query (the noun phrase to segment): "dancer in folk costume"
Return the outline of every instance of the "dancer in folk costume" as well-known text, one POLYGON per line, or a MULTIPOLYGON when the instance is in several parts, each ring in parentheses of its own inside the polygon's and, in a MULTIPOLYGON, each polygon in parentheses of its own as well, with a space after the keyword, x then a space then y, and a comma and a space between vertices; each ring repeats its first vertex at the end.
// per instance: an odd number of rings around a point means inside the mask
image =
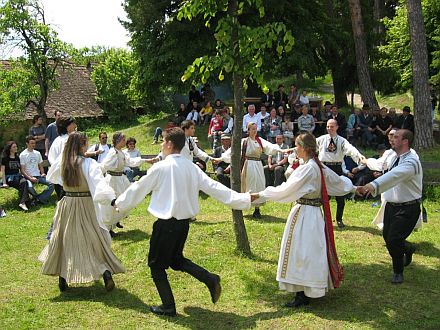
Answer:
POLYGON ((287 203, 297 201, 288 217, 282 240, 278 265, 277 278, 281 290, 296 293, 295 300, 286 303, 285 307, 296 307, 308 304, 311 298, 318 298, 324 296, 327 290, 339 287, 343 277, 343 269, 338 260, 334 241, 333 228, 328 198, 328 194, 337 196, 353 192, 357 189, 348 178, 340 176, 321 164, 316 155, 316 138, 307 132, 298 136, 295 143, 298 156, 305 162, 291 174, 286 182, 279 186, 266 188, 263 192, 251 194, 252 200, 269 200, 287 203), (324 210, 324 216, 321 210, 321 205, 324 210))
POLYGON ((149 169, 147 175, 134 183, 112 204, 121 211, 127 212, 143 201, 146 195, 152 193, 148 211, 159 219, 154 223, 150 243, 148 262, 152 277, 162 301, 161 306, 151 306, 150 310, 156 314, 172 316, 176 316, 176 307, 174 297, 167 276, 166 270, 170 267, 174 270, 185 272, 189 274, 205 284, 210 291, 212 302, 216 303, 221 294, 220 276, 210 272, 184 257, 183 251, 189 230, 189 222, 199 211, 199 203, 198 199, 200 190, 228 206, 235 209, 248 209, 250 205, 250 195, 235 192, 229 189, 222 184, 209 178, 201 169, 185 157, 181 151, 184 147, 187 139, 183 130, 179 128, 169 128, 164 135, 164 140, 161 147, 164 160, 157 163, 149 169))
MULTIPOLYGON (((126 141, 125 135, 121 132, 116 132, 113 136, 113 148, 110 149, 106 157, 101 164, 102 171, 106 174, 105 180, 108 184, 115 192, 117 197, 123 193, 131 184, 124 172, 124 167, 138 167, 142 164, 149 161, 143 159, 140 157, 131 158, 121 150, 125 147, 126 141)), ((105 225, 110 229, 110 233, 113 237, 115 234, 112 229, 115 224, 119 228, 123 228, 119 221, 128 215, 128 214, 115 212, 111 206, 107 205, 103 205, 101 208, 105 225)))
POLYGON ((52 164, 48 174, 48 179, 52 182, 63 186, 65 194, 57 205, 53 222, 53 230, 50 240, 40 255, 39 260, 43 262, 42 274, 55 276, 59 276, 59 291, 65 291, 68 287, 68 283, 85 283, 95 281, 103 277, 107 291, 112 290, 115 285, 112 278, 112 274, 125 272, 124 268, 111 249, 111 239, 108 231, 102 223, 99 211, 95 203, 107 203, 109 206, 116 195, 104 180, 100 167, 96 162, 83 156, 87 148, 87 139, 84 133, 74 132, 69 135, 61 159, 52 164))
MULTIPOLYGON (((242 170, 241 171, 241 192, 258 192, 264 190, 266 184, 263 165, 261 161, 261 157, 262 153, 275 155, 278 152, 289 152, 294 149, 281 149, 278 144, 273 144, 261 138, 257 134, 257 124, 253 122, 249 122, 247 126, 248 137, 242 139, 241 144, 242 148, 241 157, 242 170)), ((231 162, 231 147, 219 158, 213 159, 214 162, 218 162, 223 161, 227 163, 231 162)), ((262 217, 259 208, 262 203, 256 203, 253 217, 258 219, 262 217)))

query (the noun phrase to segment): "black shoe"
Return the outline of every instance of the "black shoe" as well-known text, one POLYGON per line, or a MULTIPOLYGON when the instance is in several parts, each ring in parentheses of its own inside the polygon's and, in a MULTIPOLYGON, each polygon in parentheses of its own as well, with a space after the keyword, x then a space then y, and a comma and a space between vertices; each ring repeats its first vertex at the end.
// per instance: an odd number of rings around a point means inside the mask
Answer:
POLYGON ((113 290, 115 286, 115 284, 112 278, 112 276, 109 270, 107 270, 103 273, 103 277, 106 291, 108 291, 108 292, 113 290))
POLYGON ((297 292, 297 293, 294 300, 286 303, 284 306, 290 308, 296 308, 304 305, 308 305, 310 301, 310 298, 306 296, 305 296, 304 292, 297 292))
POLYGON ((161 315, 174 317, 177 315, 175 307, 168 308, 164 308, 163 305, 159 305, 161 306, 150 306, 150 311, 155 314, 157 315, 161 315))
POLYGON ((416 247, 413 245, 409 248, 408 252, 405 253, 404 258, 404 265, 405 267, 412 263, 412 256, 415 251, 416 251, 416 247))
POLYGON ((211 299, 214 304, 219 300, 221 293, 220 276, 213 274, 212 281, 212 282, 208 287, 211 295, 211 299))
POLYGON ((66 281, 63 277, 59 277, 59 282, 58 284, 60 292, 63 292, 67 290, 68 289, 68 285, 66 281))
POLYGON ((338 228, 342 229, 345 228, 345 225, 342 220, 338 221, 337 222, 338 228))
POLYGON ((121 229, 125 227, 119 222, 117 222, 116 225, 116 227, 121 228, 121 229))
POLYGON ((109 230, 109 233, 112 238, 113 238, 117 235, 113 230, 109 230))
POLYGON ((255 209, 253 213, 253 217, 257 219, 261 219, 261 217, 262 217, 260 212, 259 209, 255 209))
POLYGON ((394 284, 399 284, 403 283, 404 278, 402 273, 395 273, 392 278, 391 283, 394 284))

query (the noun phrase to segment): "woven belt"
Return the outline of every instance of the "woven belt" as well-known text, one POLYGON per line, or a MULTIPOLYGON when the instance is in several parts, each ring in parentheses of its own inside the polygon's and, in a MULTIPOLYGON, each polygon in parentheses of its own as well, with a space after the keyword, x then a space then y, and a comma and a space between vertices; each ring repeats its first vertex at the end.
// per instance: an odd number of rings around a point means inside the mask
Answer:
POLYGON ((401 203, 387 202, 387 204, 391 204, 389 205, 397 207, 399 206, 402 206, 413 205, 421 202, 421 199, 417 199, 410 201, 401 203))
POLYGON ((122 176, 123 174, 123 172, 109 171, 107 171, 107 174, 109 174, 113 176, 122 176))
POLYGON ((341 162, 323 162, 323 164, 328 165, 334 166, 335 165, 340 165, 343 163, 341 162))
POLYGON ((72 192, 66 191, 65 194, 65 196, 70 197, 90 197, 91 195, 90 191, 84 192, 72 192))
POLYGON ((246 157, 246 160, 259 161, 261 161, 261 158, 257 157, 246 157))
POLYGON ((297 205, 298 204, 314 206, 319 207, 322 205, 322 200, 320 198, 312 199, 301 198, 296 201, 297 205))

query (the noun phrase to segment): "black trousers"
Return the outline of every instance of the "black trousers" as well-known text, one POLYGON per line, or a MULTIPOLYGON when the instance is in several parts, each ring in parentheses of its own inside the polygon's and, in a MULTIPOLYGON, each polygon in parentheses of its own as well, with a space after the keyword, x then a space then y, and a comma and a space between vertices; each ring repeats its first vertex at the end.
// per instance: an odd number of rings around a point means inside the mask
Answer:
POLYGON ((417 222, 420 215, 420 203, 410 205, 394 206, 387 203, 385 207, 384 218, 383 236, 389 253, 392 258, 394 273, 403 273, 403 267, 404 269, 403 260, 404 254, 407 252, 411 245, 406 240, 413 230, 417 222))
POLYGON ((12 175, 10 176, 6 176, 6 182, 9 186, 14 188, 18 190, 19 194, 19 204, 22 204, 30 200, 29 199, 28 185, 26 180, 23 176, 19 175, 12 175))
MULTIPOLYGON (((345 196, 335 196, 337 205, 336 220, 338 221, 342 221, 343 217, 344 210, 345 206, 345 196)), ((336 174, 341 175, 343 174, 341 165, 325 165, 329 168, 335 172, 336 174)))
POLYGON ((224 185, 229 188, 230 188, 230 179, 228 175, 224 173, 224 168, 218 166, 215 171, 216 173, 217 180, 224 185))
POLYGON ((213 280, 213 274, 209 273, 206 269, 202 268, 183 256, 183 250, 188 235, 189 227, 189 219, 179 220, 172 218, 167 220, 159 219, 154 223, 152 235, 150 241, 150 248, 148 258, 148 264, 150 268, 152 277, 161 298, 163 306, 166 308, 174 307, 174 299, 167 277, 166 269, 170 267, 174 270, 186 272, 205 284, 209 286, 213 280))

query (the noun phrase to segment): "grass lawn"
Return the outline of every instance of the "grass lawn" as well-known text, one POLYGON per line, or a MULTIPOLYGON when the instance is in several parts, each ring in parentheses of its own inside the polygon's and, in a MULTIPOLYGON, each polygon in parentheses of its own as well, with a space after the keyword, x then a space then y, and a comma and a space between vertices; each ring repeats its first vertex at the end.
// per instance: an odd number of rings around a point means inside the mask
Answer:
MULTIPOLYGON (((418 245, 411 265, 405 269, 405 282, 397 287, 390 284, 392 272, 391 261, 379 231, 370 224, 378 208, 371 207, 372 201, 347 202, 345 213, 346 230, 335 229, 335 238, 340 260, 345 268, 345 279, 340 288, 329 292, 326 297, 314 300, 309 306, 296 310, 281 307, 292 295, 278 290, 275 278, 280 244, 285 222, 291 206, 286 204, 267 203, 262 209, 263 219, 257 222, 251 218, 252 210, 243 212, 253 255, 252 259, 237 254, 230 210, 209 197, 200 195, 201 213, 191 227, 185 251, 187 257, 222 277, 223 292, 218 304, 212 305, 207 287, 188 275, 169 270, 169 278, 176 298, 178 318, 158 317, 149 312, 149 306, 160 302, 146 263, 152 226, 155 220, 146 210, 149 198, 136 208, 124 222, 125 227, 113 241, 113 249, 127 269, 125 274, 115 275, 116 289, 107 294, 102 281, 85 285, 73 285, 64 294, 59 292, 56 277, 42 276, 37 258, 46 243, 45 236, 53 217, 55 201, 26 213, 18 210, 17 191, 1 189, 0 204, 6 208, 7 217, 0 219, 1 264, 0 281, 0 329, 93 328, 114 329, 244 329, 255 328, 266 329, 329 328, 440 329, 440 204, 438 200, 425 201, 429 219, 422 229, 412 234, 410 240, 418 245)), ((160 146, 151 144, 155 123, 125 130, 128 136, 135 136, 142 153, 157 153, 160 146)), ((198 128, 198 137, 206 135, 206 127, 198 128)), ((332 209, 335 213, 335 204, 332 200, 332 209)))

